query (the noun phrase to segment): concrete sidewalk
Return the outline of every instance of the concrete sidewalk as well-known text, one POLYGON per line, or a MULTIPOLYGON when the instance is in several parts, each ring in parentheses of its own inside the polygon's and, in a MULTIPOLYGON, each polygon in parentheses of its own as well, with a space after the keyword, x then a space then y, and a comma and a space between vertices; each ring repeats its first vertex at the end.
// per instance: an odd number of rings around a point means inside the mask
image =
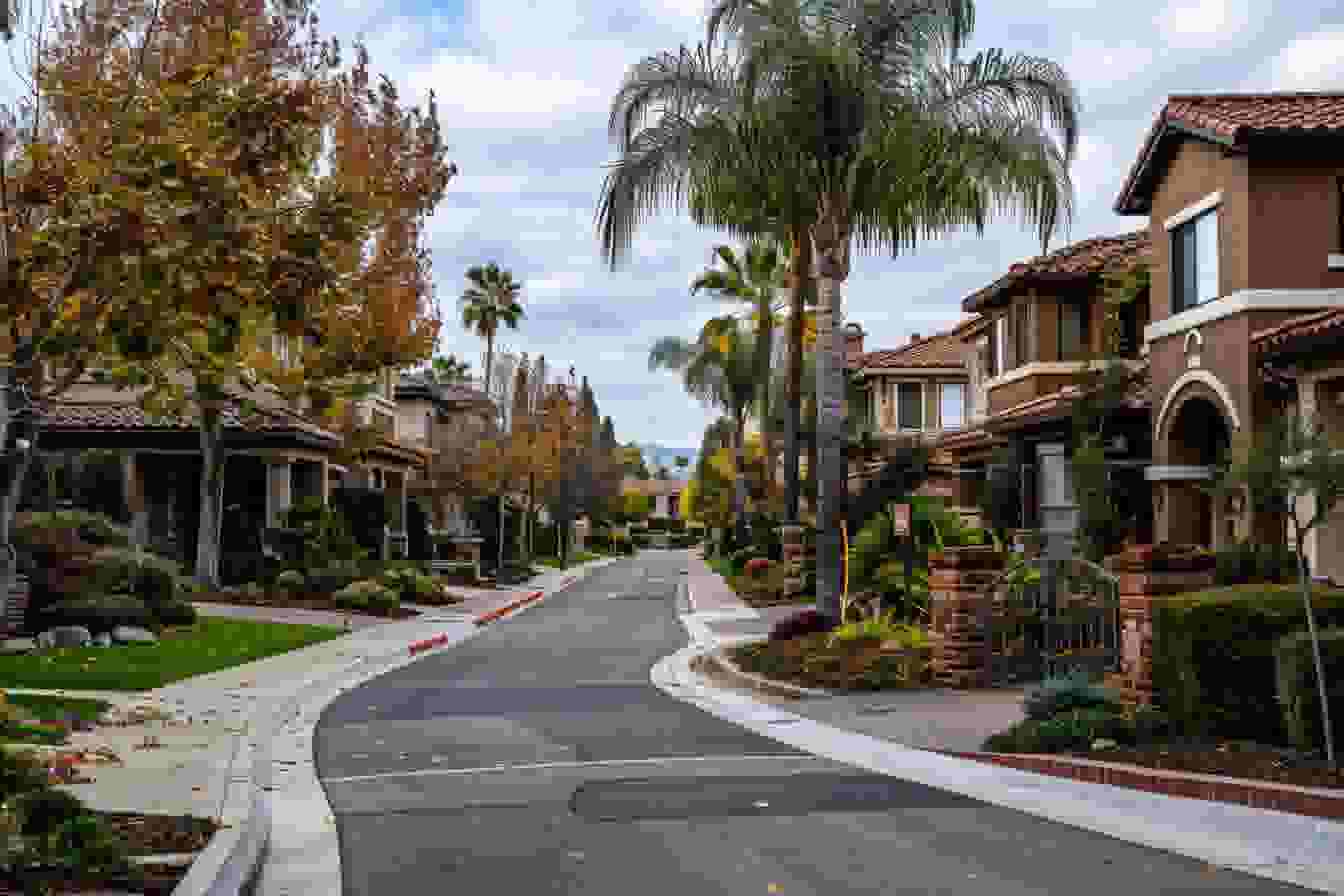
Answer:
MULTIPOLYGON (((700 674, 698 657, 730 645, 763 638, 769 633, 765 620, 730 610, 720 593, 702 605, 716 609, 682 616, 693 643, 657 664, 650 675, 653 683, 667 693, 747 729, 820 756, 1132 842, 1197 858, 1205 862, 1325 892, 1344 894, 1344 823, 1229 803, 1212 802, 1048 776, 947 756, 932 750, 977 750, 981 739, 1021 717, 1020 692, 995 690, 972 692, 931 691, 796 698, 771 697, 700 674)), ((716 586, 695 568, 699 559, 691 559, 687 577, 711 595, 716 586)))

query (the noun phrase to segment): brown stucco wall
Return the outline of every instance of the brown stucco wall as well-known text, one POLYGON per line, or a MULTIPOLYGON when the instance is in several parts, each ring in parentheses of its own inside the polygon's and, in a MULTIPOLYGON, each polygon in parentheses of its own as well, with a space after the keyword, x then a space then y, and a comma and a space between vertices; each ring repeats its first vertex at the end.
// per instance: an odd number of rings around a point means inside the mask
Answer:
POLYGON ((1171 315, 1170 277, 1171 247, 1163 222, 1169 217, 1213 192, 1221 190, 1223 195, 1219 216, 1220 270, 1220 295, 1249 287, 1249 195, 1247 158, 1243 155, 1227 155, 1222 148, 1198 140, 1186 139, 1177 148, 1163 178, 1154 192, 1150 217, 1150 233, 1153 245, 1151 316, 1155 322, 1171 315))
POLYGON ((1338 218, 1338 197, 1336 178, 1344 175, 1344 144, 1321 148, 1322 157, 1315 152, 1305 158, 1300 150, 1290 157, 1281 149, 1252 147, 1249 168, 1250 247, 1249 287, 1266 289, 1299 289, 1344 288, 1344 272, 1327 270, 1327 255, 1341 251, 1338 218))

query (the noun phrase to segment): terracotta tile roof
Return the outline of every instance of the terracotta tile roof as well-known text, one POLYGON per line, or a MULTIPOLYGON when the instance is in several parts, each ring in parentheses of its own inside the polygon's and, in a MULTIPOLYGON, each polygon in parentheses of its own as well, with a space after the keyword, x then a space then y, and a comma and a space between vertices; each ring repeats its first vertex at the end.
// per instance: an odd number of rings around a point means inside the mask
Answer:
MULTIPOLYGON (((1058 419, 1071 413, 1073 405, 1083 391, 1076 386, 1070 385, 1051 393, 1028 400, 995 413, 987 419, 986 424, 990 429, 1010 429, 1036 421, 1058 419)), ((1123 402, 1124 409, 1142 410, 1151 406, 1146 386, 1140 379, 1123 402)))
POLYGON ((1104 272, 1128 269, 1140 262, 1147 262, 1151 256, 1149 232, 1145 229, 1115 236, 1097 237, 1083 240, 1030 260, 1012 265, 1007 273, 991 284, 974 293, 963 301, 963 311, 977 312, 1017 289, 1033 283, 1081 280, 1104 272))
POLYGON ((1344 329, 1344 310, 1328 309, 1293 318, 1276 326, 1254 333, 1251 340, 1253 352, 1259 355, 1269 355, 1294 348, 1293 343, 1306 338, 1344 329))
MULTIPOLYGON (((43 426, 52 431, 126 431, 135 430, 182 431, 194 429, 197 424, 192 417, 153 417, 133 402, 88 402, 54 401, 47 403, 43 413, 43 426)), ((271 432, 295 432, 338 443, 339 436, 298 416, 272 409, 262 410, 244 422, 234 408, 225 412, 225 429, 271 432)))
POLYGON ((1286 92, 1281 93, 1171 95, 1157 117, 1115 204, 1115 210, 1122 214, 1142 214, 1148 211, 1149 183, 1161 164, 1159 153, 1170 136, 1186 135, 1241 148, 1251 136, 1344 134, 1344 92, 1286 92))
POLYGON ((421 374, 403 374, 396 387, 396 397, 410 399, 419 398, 446 403, 483 403, 488 404, 492 402, 483 390, 469 383, 438 383, 421 374))
POLYGON ((880 349, 864 353, 852 360, 850 366, 855 369, 963 368, 965 364, 965 345, 961 338, 962 332, 977 321, 974 317, 951 330, 924 338, 897 349, 880 349))

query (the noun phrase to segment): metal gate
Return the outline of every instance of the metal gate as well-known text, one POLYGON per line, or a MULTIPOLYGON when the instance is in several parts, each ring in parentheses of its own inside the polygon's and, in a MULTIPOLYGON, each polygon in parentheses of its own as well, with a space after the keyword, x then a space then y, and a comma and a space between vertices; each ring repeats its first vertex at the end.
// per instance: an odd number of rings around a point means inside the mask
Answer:
POLYGON ((1093 680, 1120 668, 1120 617, 1118 580, 1106 570, 1080 557, 1071 557, 1052 564, 1048 557, 1029 560, 1005 572, 992 586, 982 610, 981 627, 984 637, 985 663, 992 685, 1023 684, 1049 678, 1085 673, 1093 680))

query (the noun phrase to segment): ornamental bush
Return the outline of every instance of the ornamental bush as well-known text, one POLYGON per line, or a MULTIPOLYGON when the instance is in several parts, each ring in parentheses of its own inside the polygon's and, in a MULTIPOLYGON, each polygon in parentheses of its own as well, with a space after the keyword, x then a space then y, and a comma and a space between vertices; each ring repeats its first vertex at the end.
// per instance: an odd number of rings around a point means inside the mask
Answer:
POLYGON ((1118 713, 1122 706, 1120 698, 1111 690, 1091 682, 1084 676, 1076 676, 1048 679, 1027 693, 1022 702, 1027 719, 1044 720, 1064 712, 1079 709, 1095 709, 1118 713))
POLYGON ((149 552, 117 547, 102 547, 91 556, 92 571, 88 581, 89 591, 99 593, 126 594, 138 597, 152 607, 178 599, 178 582, 181 575, 181 568, 171 560, 149 552))
POLYGON ((284 570, 277 575, 274 583, 276 588, 288 592, 296 592, 301 591, 306 587, 307 582, 302 572, 295 570, 284 570))
POLYGON ((744 568, 745 574, 751 578, 758 578, 770 568, 772 563, 769 559, 761 557, 756 557, 747 561, 744 568))
POLYGON ((814 609, 806 609, 785 618, 781 620, 772 627, 769 637, 770 641, 790 640, 809 635, 821 633, 829 630, 825 617, 814 609))
POLYGON ((333 595, 333 601, 337 607, 350 610, 366 610, 376 613, 388 613, 396 609, 400 602, 397 594, 376 580, 362 580, 347 585, 333 595))
POLYGON ((40 618, 41 628, 49 628, 61 626, 84 626, 93 634, 109 632, 118 626, 135 626, 142 627, 154 625, 157 621, 154 614, 144 601, 133 595, 121 594, 90 593, 51 604, 43 608, 40 618))
MULTIPOLYGON (((1308 632, 1298 632, 1280 638, 1275 646, 1277 677, 1277 693, 1281 704, 1283 725, 1288 738, 1297 749, 1307 752, 1323 752, 1324 739, 1314 661, 1308 632)), ((1335 745, 1344 744, 1344 627, 1318 631, 1335 745)))
MULTIPOLYGON (((1169 597, 1154 602, 1152 677, 1156 696, 1180 733, 1250 739, 1273 744, 1286 744, 1289 740, 1276 690, 1276 647, 1281 637, 1306 631, 1306 618, 1298 585, 1261 585, 1216 588, 1169 597)), ((1314 587, 1312 599, 1319 628, 1344 627, 1344 590, 1314 587)))

